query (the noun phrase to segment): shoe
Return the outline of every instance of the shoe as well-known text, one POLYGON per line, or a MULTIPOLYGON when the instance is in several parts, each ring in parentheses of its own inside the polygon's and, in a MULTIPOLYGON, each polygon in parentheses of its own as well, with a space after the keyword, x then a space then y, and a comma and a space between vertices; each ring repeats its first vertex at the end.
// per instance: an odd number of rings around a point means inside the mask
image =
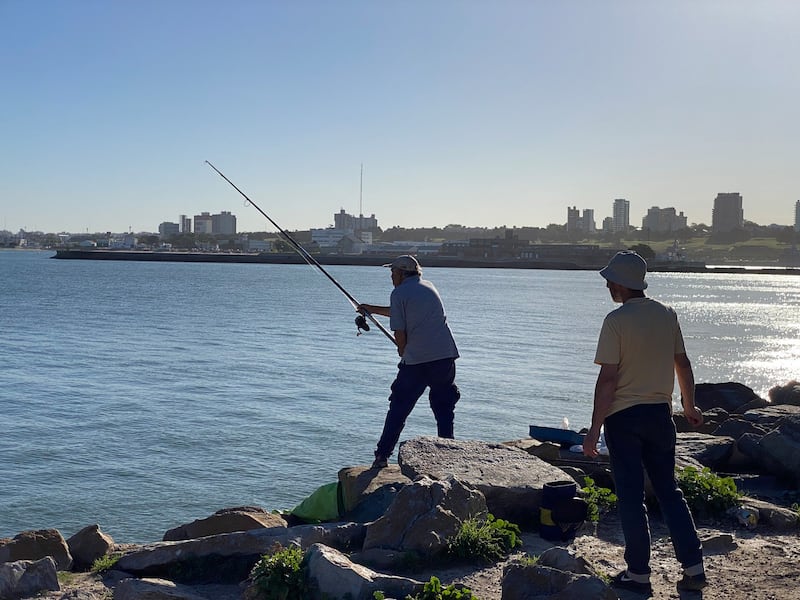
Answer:
POLYGON ((382 469, 388 467, 388 457, 376 454, 373 462, 371 468, 374 469, 382 469))
POLYGON ((678 581, 677 585, 677 589, 681 591, 701 591, 707 584, 707 580, 704 572, 697 575, 690 575, 684 574, 681 580, 678 581))
POLYGON ((652 587, 650 583, 642 583, 635 581, 628 576, 627 570, 624 570, 614 577, 611 582, 611 586, 617 588, 643 594, 652 595, 652 587))

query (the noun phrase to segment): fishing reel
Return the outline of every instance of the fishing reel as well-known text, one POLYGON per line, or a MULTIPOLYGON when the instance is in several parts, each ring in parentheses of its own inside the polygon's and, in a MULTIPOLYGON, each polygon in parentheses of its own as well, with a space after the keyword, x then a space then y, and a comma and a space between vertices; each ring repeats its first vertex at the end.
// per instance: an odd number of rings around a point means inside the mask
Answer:
POLYGON ((357 336, 360 336, 364 332, 370 331, 370 327, 364 315, 358 314, 355 318, 355 323, 357 327, 357 336))

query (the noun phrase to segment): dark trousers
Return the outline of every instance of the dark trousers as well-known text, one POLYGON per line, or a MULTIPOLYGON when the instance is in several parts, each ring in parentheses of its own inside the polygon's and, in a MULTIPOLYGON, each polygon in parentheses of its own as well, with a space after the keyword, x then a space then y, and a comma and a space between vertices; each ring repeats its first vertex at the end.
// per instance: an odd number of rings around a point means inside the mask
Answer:
POLYGON ((454 408, 460 397, 459 389, 455 383, 455 359, 444 359, 425 363, 410 365, 399 363, 398 373, 391 387, 390 404, 380 439, 377 444, 376 455, 388 457, 392 454, 409 415, 426 388, 430 388, 428 401, 436 419, 438 437, 454 438, 454 408))
POLYGON ((603 423, 618 500, 618 510, 625 540, 625 558, 629 571, 636 574, 650 574, 649 564, 651 537, 645 503, 645 469, 653 487, 665 522, 669 529, 676 557, 685 569, 702 563, 702 547, 689 509, 675 478, 675 454, 676 432, 668 404, 640 404, 611 415, 603 423))

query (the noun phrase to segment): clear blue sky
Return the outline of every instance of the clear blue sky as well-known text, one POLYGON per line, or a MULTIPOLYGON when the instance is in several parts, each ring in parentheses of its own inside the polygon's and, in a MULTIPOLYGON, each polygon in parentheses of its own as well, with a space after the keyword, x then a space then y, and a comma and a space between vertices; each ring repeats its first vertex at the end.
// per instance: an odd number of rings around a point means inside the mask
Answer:
POLYGON ((566 222, 567 206, 593 209, 599 226, 617 197, 631 201, 631 222, 638 227, 649 206, 674 207, 694 223, 710 223, 712 202, 718 192, 741 192, 746 220, 792 225, 795 201, 800 197, 800 2, 793 0, 582 0, 320 0, 316 1, 96 0, 0 0, 0 229, 58 231, 155 231, 162 220, 176 222, 179 214, 232 210, 242 231, 273 229, 203 162, 212 161, 285 229, 325 227, 340 208, 358 214, 360 164, 364 164, 363 213, 376 215, 381 226, 539 226, 566 222))

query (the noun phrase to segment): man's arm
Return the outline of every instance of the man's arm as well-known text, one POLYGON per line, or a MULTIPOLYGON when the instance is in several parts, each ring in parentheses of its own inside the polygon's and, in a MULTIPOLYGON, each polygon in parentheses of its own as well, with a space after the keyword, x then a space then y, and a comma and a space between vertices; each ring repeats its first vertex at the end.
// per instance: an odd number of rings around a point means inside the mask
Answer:
POLYGON ((377 314, 382 316, 389 317, 390 315, 390 306, 382 306, 367 304, 359 304, 356 309, 356 310, 362 314, 364 314, 364 311, 368 312, 372 314, 377 314))
POLYGON ((594 457, 598 455, 597 446, 602 425, 613 401, 616 392, 619 369, 617 364, 602 364, 595 386, 593 413, 590 428, 584 439, 583 454, 589 457, 594 457))
POLYGON ((692 366, 688 357, 685 353, 675 354, 674 360, 674 364, 679 386, 681 393, 682 403, 684 414, 689 424, 695 427, 702 425, 704 419, 702 413, 695 405, 695 384, 692 366))
POLYGON ((394 331, 394 335, 397 346, 398 355, 402 357, 404 353, 404 350, 407 344, 407 336, 405 330, 398 330, 394 331))

